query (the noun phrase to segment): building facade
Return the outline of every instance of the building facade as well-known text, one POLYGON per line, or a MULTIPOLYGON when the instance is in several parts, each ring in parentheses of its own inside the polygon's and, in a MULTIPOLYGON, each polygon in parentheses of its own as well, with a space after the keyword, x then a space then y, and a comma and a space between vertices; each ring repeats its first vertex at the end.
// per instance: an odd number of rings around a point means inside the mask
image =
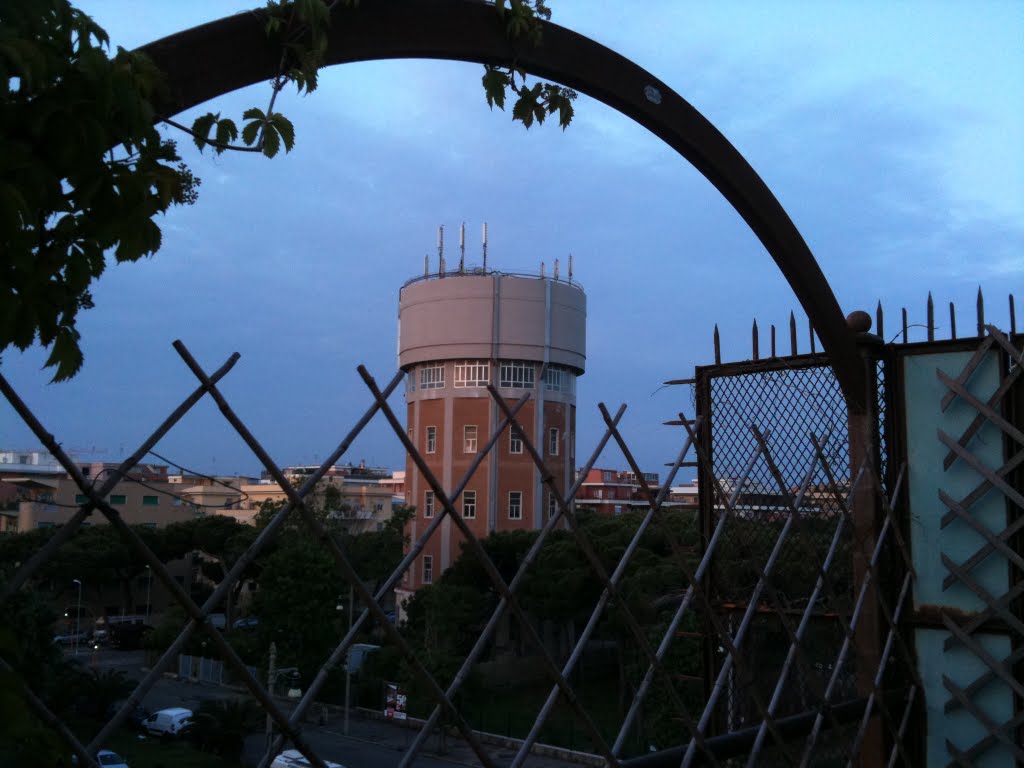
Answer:
MULTIPOLYGON (((399 305, 399 365, 407 375, 407 435, 446 495, 462 481, 504 416, 486 388, 490 384, 512 405, 526 394, 530 398, 516 416, 522 430, 506 429, 470 477, 455 507, 475 535, 482 538, 496 531, 540 528, 555 508, 555 498, 545 487, 524 440, 531 442, 563 493, 574 477, 576 401, 576 380, 585 370, 586 295, 579 285, 560 279, 477 270, 427 276, 410 281, 401 289, 399 305)), ((399 603, 422 585, 431 583, 459 557, 463 535, 446 516, 408 572, 397 595, 399 603)), ((405 501, 417 510, 408 533, 415 542, 441 512, 441 504, 422 470, 409 458, 405 478, 405 501)))

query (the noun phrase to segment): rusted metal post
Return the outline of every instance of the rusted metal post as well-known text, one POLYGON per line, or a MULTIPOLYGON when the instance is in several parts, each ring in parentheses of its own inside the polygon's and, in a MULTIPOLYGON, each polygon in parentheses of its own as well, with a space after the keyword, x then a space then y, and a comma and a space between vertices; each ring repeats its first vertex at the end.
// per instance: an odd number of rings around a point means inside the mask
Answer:
MULTIPOLYGON (((882 522, 882 512, 879 500, 879 416, 876 368, 884 347, 883 339, 870 333, 871 320, 867 312, 853 312, 847 318, 850 329, 857 333, 858 347, 867 374, 863 409, 850 407, 848 411, 848 434, 851 484, 862 470, 867 470, 856 485, 850 501, 854 538, 853 554, 854 594, 858 593, 865 580, 869 582, 861 617, 854 636, 857 662, 856 683, 859 696, 869 696, 874 689, 874 674, 879 667, 883 650, 881 618, 877 592, 879 585, 871 576, 870 560, 882 522)), ((879 719, 875 718, 868 726, 858 758, 858 765, 865 768, 885 764, 884 730, 879 719)))

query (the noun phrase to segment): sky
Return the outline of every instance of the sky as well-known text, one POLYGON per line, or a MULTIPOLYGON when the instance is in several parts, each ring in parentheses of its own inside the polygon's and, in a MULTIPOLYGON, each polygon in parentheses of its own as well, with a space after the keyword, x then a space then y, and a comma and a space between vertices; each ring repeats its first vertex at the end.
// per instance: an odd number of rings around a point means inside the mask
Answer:
MULTIPOLYGON (((724 360, 749 359, 751 321, 783 328, 798 302, 765 250, 709 182, 657 138, 602 103, 581 95, 568 131, 550 123, 528 130, 485 102, 479 64, 398 60, 344 65, 323 71, 319 90, 305 98, 286 90, 277 104, 296 127, 296 149, 271 161, 253 154, 201 155, 180 135, 181 153, 202 182, 199 201, 162 218, 163 248, 154 258, 110 268, 93 289, 95 308, 79 316, 86 365, 70 383, 51 384, 42 349, 4 353, 0 369, 61 444, 87 460, 114 461, 131 452, 197 384, 170 344, 180 338, 209 371, 237 351, 242 357, 220 389, 278 464, 319 463, 372 403, 355 367, 363 362, 382 386, 396 371, 398 288, 421 271, 426 253, 436 262, 436 230, 443 223, 449 245, 466 222, 468 262, 478 263, 480 226, 489 223, 488 265, 507 271, 533 271, 574 254, 575 274, 588 296, 587 372, 578 382, 577 460, 589 455, 603 431, 597 404, 629 405, 621 429, 645 471, 663 471, 679 450, 682 434, 661 422, 694 411, 689 388, 660 386, 712 361, 712 329, 719 324, 724 360)), ((773 190, 811 247, 845 312, 884 304, 889 337, 904 306, 912 323, 923 323, 928 291, 935 297, 942 338, 948 301, 957 303, 959 329, 972 328, 976 290, 985 290, 988 321, 1007 327, 1009 292, 1024 302, 1024 2, 621 2, 553 0, 554 20, 624 54, 676 90, 720 129, 773 190)), ((82 0, 79 4, 126 49, 250 7, 251 2, 82 0)), ((220 474, 259 474, 259 463, 207 399, 162 440, 156 451, 190 470, 220 474)), ((341 460, 404 468, 402 446, 379 415, 341 460)), ((178 118, 186 124, 208 109, 235 116, 268 100, 265 84, 226 95, 178 118)), ((0 402, 0 448, 39 448, 39 443, 5 402, 0 402)), ((621 454, 609 449, 597 466, 625 468, 621 454)), ((401 388, 390 402, 404 420, 401 388)))

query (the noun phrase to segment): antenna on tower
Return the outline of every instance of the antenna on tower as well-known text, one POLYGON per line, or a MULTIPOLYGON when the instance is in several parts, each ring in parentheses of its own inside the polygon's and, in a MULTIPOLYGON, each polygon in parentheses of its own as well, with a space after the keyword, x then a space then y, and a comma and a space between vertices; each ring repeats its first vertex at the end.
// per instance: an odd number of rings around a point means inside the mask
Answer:
POLYGON ((438 237, 437 242, 439 265, 439 273, 443 275, 445 271, 444 256, 444 236, 443 225, 438 226, 438 237))
POLYGON ((559 275, 559 260, 556 258, 554 262, 554 279, 558 281, 559 275))
POLYGON ((464 271, 465 253, 465 223, 463 222, 460 226, 459 241, 460 252, 459 269, 460 274, 464 271))
POLYGON ((483 259, 483 267, 485 273, 487 269, 487 224, 485 221, 482 226, 483 259))
POLYGON ((568 281, 570 285, 572 283, 573 275, 573 268, 574 264, 573 255, 570 253, 568 257, 568 281))

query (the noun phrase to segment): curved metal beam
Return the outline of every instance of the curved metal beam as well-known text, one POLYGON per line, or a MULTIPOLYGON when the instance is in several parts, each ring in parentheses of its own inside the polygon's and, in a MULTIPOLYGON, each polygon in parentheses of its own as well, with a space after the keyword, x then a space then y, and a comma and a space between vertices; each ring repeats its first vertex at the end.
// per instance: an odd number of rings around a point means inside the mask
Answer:
MULTIPOLYGON (((650 73, 605 46, 565 28, 545 22, 542 45, 536 48, 510 43, 493 5, 477 0, 380 0, 361 2, 355 9, 339 8, 334 12, 326 64, 401 58, 429 58, 517 66, 537 76, 564 84, 603 102, 636 121, 666 142, 701 172, 736 209, 773 258, 807 314, 827 353, 852 413, 865 411, 866 374, 857 352, 854 334, 847 326, 833 291, 801 235, 771 191, 738 151, 700 112, 650 73)), ((156 41, 141 48, 167 76, 167 88, 156 105, 158 112, 168 117, 224 93, 275 77, 281 50, 264 32, 264 12, 252 11, 221 19, 156 41)))

